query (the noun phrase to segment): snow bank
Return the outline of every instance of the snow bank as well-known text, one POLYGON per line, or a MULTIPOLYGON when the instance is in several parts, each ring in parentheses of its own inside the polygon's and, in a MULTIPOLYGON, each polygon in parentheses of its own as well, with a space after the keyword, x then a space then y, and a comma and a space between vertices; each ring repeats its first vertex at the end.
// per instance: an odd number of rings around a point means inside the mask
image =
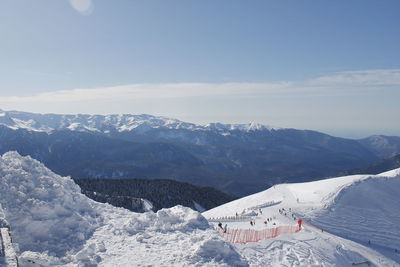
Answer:
POLYGON ((69 178, 59 176, 48 170, 45 166, 29 157, 21 157, 17 152, 9 152, 0 157, 0 204, 4 213, 0 210, 0 217, 7 219, 12 231, 14 241, 19 247, 19 257, 21 266, 155 266, 249 266, 233 246, 225 242, 210 226, 206 220, 200 213, 181 206, 161 210, 156 213, 150 212, 141 214, 95 202, 82 195, 78 186, 69 178))
POLYGON ((119 266, 132 266, 131 258, 135 257, 135 266, 146 266, 154 264, 156 266, 249 266, 236 251, 232 245, 222 240, 220 236, 211 228, 205 218, 199 213, 183 206, 177 206, 170 209, 164 209, 160 210, 156 213, 144 213, 128 219, 122 217, 116 220, 111 221, 105 228, 101 229, 96 234, 100 235, 111 230, 115 236, 111 244, 107 239, 102 240, 107 248, 107 250, 98 252, 97 255, 104 258, 104 264, 111 267, 115 261, 119 263, 119 266), (121 244, 125 244, 132 257, 120 254, 121 244), (141 255, 139 258, 135 255, 141 255))
POLYGON ((19 245, 21 250, 42 251, 48 251, 55 256, 63 256, 70 250, 76 250, 92 233, 99 224, 100 219, 98 212, 91 206, 91 201, 82 195, 79 188, 70 178, 60 177, 51 172, 40 163, 28 157, 22 157, 15 152, 8 152, 0 159, 0 175, 1 179, 0 194, 0 202, 3 207, 7 220, 12 227, 13 237, 19 245))
POLYGON ((5 215, 1 205, 0 203, 0 228, 2 227, 6 227, 8 224, 5 218, 5 215))

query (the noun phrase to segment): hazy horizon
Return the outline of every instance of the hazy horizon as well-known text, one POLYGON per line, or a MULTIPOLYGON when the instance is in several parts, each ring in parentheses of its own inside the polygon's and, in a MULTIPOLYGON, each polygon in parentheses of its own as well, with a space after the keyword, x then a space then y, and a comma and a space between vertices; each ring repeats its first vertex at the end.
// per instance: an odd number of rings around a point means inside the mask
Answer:
POLYGON ((0 30, 2 34, 0 70, 0 108, 40 113, 149 114, 174 118, 199 124, 211 122, 234 123, 254 122, 279 127, 315 130, 342 137, 360 138, 375 134, 400 135, 400 107, 397 102, 400 97, 400 17, 398 13, 400 2, 371 0, 323 2, 307 1, 286 2, 282 1, 200 1, 97 1, 93 0, 35 1, 14 0, 0 2, 0 30))

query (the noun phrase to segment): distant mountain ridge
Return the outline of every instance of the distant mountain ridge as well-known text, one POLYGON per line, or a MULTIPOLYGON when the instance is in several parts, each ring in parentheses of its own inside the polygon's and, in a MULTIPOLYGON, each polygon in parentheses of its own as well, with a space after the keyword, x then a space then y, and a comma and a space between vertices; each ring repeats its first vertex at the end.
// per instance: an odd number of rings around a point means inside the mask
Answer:
POLYGON ((0 124, 13 129, 25 129, 33 131, 44 132, 48 133, 59 130, 66 130, 86 132, 91 132, 107 134, 135 131, 143 132, 151 128, 160 128, 180 130, 207 131, 211 131, 222 134, 235 130, 245 131, 270 130, 274 128, 257 123, 241 124, 233 124, 211 123, 205 125, 201 125, 185 122, 170 118, 145 114, 138 115, 126 114, 98 115, 79 114, 75 115, 51 114, 39 114, 16 111, 6 111, 0 110, 0 124))
POLYGON ((363 168, 355 169, 343 172, 341 175, 345 175, 364 174, 377 174, 395 169, 400 168, 400 154, 397 155, 386 159, 385 159, 369 165, 363 168))
POLYGON ((23 155, 29 155, 41 161, 54 171, 62 175, 70 175, 74 178, 135 178, 170 179, 202 186, 211 186, 235 196, 242 196, 262 190, 278 183, 310 181, 317 178, 328 177, 350 169, 361 168, 380 159, 377 153, 356 140, 335 137, 315 131, 274 128, 257 124, 226 124, 214 123, 203 126, 150 115, 77 115, 37 114, 13 111, 1 111, 0 116, 0 154, 14 149, 23 155))
POLYGON ((362 145, 382 159, 392 157, 400 153, 400 136, 390 136, 378 135, 374 135, 369 137, 358 140, 362 145))

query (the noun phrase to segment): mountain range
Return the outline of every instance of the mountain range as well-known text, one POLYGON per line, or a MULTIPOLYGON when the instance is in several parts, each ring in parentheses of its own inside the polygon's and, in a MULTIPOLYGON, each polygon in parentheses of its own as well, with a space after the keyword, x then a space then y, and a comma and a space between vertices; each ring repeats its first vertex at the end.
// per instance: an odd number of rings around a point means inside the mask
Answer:
POLYGON ((371 174, 378 174, 389 170, 394 169, 400 168, 400 154, 399 154, 392 157, 381 160, 375 163, 369 165, 363 168, 350 170, 346 171, 342 173, 343 175, 364 174, 370 173, 371 174))
POLYGON ((333 176, 348 169, 361 168, 400 151, 400 137, 377 136, 359 140, 341 138, 314 131, 270 127, 254 123, 246 124, 231 124, 211 123, 204 126, 168 118, 149 115, 74 115, 38 114, 15 111, 0 111, 0 154, 14 149, 23 155, 29 155, 41 161, 52 170, 61 175, 69 175, 75 178, 137 178, 170 179, 205 186, 211 186, 233 195, 242 196, 262 190, 278 183, 311 181, 317 178, 333 176))

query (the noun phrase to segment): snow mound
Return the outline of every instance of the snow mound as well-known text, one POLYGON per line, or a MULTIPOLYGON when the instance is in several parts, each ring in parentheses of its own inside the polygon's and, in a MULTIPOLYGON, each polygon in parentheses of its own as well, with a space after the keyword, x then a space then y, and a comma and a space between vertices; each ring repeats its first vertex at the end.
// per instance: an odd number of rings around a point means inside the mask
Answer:
POLYGON ((56 256, 64 256, 66 252, 75 248, 91 235, 100 220, 98 212, 92 206, 91 201, 82 195, 79 188, 70 178, 60 177, 51 172, 40 163, 28 157, 22 157, 15 152, 7 152, 0 160, 0 175, 1 179, 0 194, 0 202, 6 215, 6 219, 12 227, 14 238, 18 243, 21 250, 42 251, 50 251, 56 256), (65 241, 60 243, 59 239, 65 241))
POLYGON ((193 210, 186 208, 182 206, 176 206, 169 209, 162 209, 155 213, 148 213, 138 214, 134 217, 129 219, 123 226, 123 230, 130 234, 134 234, 145 231, 156 231, 164 233, 171 232, 171 231, 188 232, 200 229, 200 230, 204 230, 209 228, 208 221, 199 213, 193 210))
POLYGON ((0 220, 7 220, 12 232, 14 242, 19 248, 19 259, 22 266, 166 266, 248 266, 247 262, 241 257, 232 245, 224 241, 201 214, 188 208, 181 206, 161 210, 156 213, 150 212, 141 214, 95 202, 80 193, 80 188, 69 178, 56 175, 39 162, 29 157, 23 157, 15 152, 9 152, 0 157, 0 220))

